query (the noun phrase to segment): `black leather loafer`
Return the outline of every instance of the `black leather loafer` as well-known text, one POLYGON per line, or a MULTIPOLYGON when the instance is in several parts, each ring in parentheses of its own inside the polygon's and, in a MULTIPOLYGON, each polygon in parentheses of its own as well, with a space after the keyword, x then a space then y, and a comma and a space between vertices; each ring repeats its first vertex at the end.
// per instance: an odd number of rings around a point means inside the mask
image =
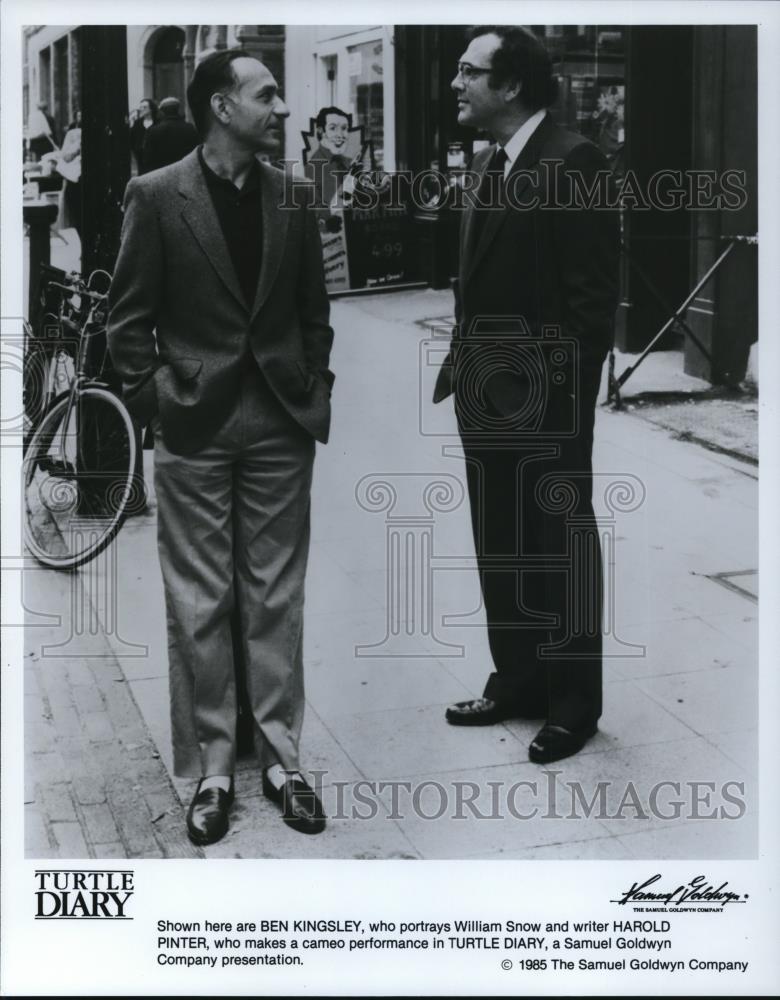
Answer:
POLYGON ((234 798, 234 785, 232 777, 228 791, 215 787, 210 787, 201 791, 202 778, 190 805, 187 815, 187 831, 190 840, 197 845, 204 846, 219 841, 227 832, 229 827, 228 813, 234 798))
POLYGON ((265 796, 282 807, 282 818, 287 825, 301 833, 310 834, 317 834, 325 830, 326 820, 322 804, 312 788, 300 777, 288 776, 282 788, 276 788, 268 778, 265 770, 262 777, 262 785, 265 796))
POLYGON ((447 708, 445 715, 446 720, 450 725, 471 726, 481 726, 494 724, 510 718, 515 714, 510 707, 496 702, 491 698, 483 697, 456 703, 447 708))
POLYGON ((596 723, 581 729, 571 730, 556 725, 546 724, 539 732, 529 746, 529 759, 535 763, 548 763, 568 757, 576 754, 597 731, 596 723))
POLYGON ((510 705, 497 702, 490 698, 483 697, 456 703, 446 710, 445 717, 447 722, 452 725, 469 726, 479 726, 490 725, 504 721, 511 718, 528 719, 537 719, 544 718, 547 712, 547 707, 539 707, 529 704, 517 709, 510 705))

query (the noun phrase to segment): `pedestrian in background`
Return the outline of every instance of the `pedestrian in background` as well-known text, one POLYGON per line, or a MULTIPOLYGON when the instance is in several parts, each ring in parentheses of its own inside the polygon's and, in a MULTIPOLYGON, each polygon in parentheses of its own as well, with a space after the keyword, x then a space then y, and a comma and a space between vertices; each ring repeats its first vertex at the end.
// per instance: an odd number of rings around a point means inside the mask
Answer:
POLYGON ((136 117, 130 127, 130 144, 132 153, 135 160, 137 170, 139 174, 144 172, 144 154, 147 131, 158 121, 158 110, 156 102, 149 98, 144 98, 139 105, 136 117))
POLYGON ((47 110, 48 106, 45 101, 40 101, 29 115, 27 132, 29 148, 37 161, 45 154, 59 149, 56 134, 56 126, 54 120, 47 110))
POLYGON ((60 195, 60 212, 57 229, 74 228, 81 239, 81 216, 82 212, 81 179, 81 112, 77 111, 65 134, 56 167, 57 171, 63 178, 63 185, 60 195))
POLYGON ((143 157, 143 169, 138 172, 145 173, 177 162, 198 146, 199 140, 197 132, 193 125, 185 120, 181 114, 179 100, 174 97, 166 97, 159 103, 159 118, 156 124, 152 125, 146 133, 143 157))

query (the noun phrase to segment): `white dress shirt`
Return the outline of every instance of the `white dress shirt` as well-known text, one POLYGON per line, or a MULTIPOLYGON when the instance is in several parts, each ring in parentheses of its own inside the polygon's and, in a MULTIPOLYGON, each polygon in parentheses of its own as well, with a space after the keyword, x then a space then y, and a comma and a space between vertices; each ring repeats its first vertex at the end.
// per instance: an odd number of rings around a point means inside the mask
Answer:
POLYGON ((507 177, 515 161, 520 154, 534 132, 547 114, 546 109, 540 109, 529 118, 515 133, 503 148, 508 157, 504 165, 504 178, 507 177))

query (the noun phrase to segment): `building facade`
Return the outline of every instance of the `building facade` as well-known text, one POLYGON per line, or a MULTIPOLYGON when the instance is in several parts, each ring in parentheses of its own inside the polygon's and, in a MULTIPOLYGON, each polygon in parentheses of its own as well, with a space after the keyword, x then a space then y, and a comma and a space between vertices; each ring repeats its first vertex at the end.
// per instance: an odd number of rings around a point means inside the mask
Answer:
MULTIPOLYGON (((658 171, 705 172, 742 171, 748 199, 738 210, 718 208, 695 210, 684 203, 672 209, 626 207, 622 212, 624 246, 621 301, 618 316, 617 345, 630 352, 641 351, 715 260, 731 236, 754 236, 757 225, 757 40, 753 26, 546 26, 531 27, 549 49, 560 84, 559 100, 551 112, 561 124, 584 133, 601 147, 618 179, 631 171, 643 185, 658 171)), ((183 97, 196 61, 215 49, 238 46, 263 59, 281 83, 291 114, 285 128, 284 159, 299 161, 318 109, 333 105, 348 113, 372 143, 375 167, 385 171, 438 172, 449 182, 490 137, 459 127, 451 82, 458 58, 467 44, 465 26, 405 25, 167 25, 127 27, 127 109, 134 109, 143 98, 183 97)), ((715 382, 736 383, 744 374, 750 346, 757 338, 757 249, 741 242, 694 301, 686 316, 687 332, 677 326, 659 346, 684 350, 686 370, 715 382)), ((81 103, 81 41, 77 27, 38 26, 26 29, 24 55, 25 120, 34 102, 44 99, 62 131, 81 103)), ((457 212, 433 206, 428 210, 411 204, 397 246, 403 255, 402 279, 445 288, 457 268, 457 212)))
MULTIPOLYGON (((136 107, 145 96, 158 102, 167 96, 179 97, 184 108, 186 86, 197 61, 212 51, 232 47, 241 47, 265 57, 272 69, 283 77, 284 27, 245 25, 129 25, 127 29, 127 78, 128 112, 136 107)), ((46 101, 60 131, 72 120, 82 103, 80 71, 81 53, 79 26, 33 26, 25 29, 23 44, 23 80, 24 120, 26 124, 30 110, 40 101, 46 101)))

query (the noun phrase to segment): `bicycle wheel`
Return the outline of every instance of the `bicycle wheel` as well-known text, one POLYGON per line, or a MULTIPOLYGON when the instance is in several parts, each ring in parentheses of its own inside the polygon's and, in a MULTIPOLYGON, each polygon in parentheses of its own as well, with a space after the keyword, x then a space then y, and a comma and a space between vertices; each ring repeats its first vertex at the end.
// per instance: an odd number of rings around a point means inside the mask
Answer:
POLYGON ((143 487, 135 473, 136 447, 132 421, 121 401, 109 391, 96 386, 86 386, 79 393, 68 418, 68 395, 59 398, 44 416, 30 441, 23 463, 26 544, 35 558, 45 566, 56 569, 73 569, 91 560, 114 539, 129 508, 143 502, 143 487))
POLYGON ((26 449, 33 431, 45 411, 46 405, 47 388, 49 379, 49 357, 44 347, 31 339, 26 347, 25 352, 23 374, 23 410, 24 420, 23 425, 24 445, 26 449))

